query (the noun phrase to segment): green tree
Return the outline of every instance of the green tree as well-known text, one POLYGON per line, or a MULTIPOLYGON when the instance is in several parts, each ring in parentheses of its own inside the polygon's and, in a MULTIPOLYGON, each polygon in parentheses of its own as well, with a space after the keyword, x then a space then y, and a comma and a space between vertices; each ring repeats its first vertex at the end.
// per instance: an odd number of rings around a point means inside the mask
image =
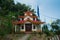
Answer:
POLYGON ((49 33, 49 32, 47 24, 44 24, 42 28, 43 32, 46 34, 47 34, 48 37, 49 33))
POLYGON ((28 10, 33 12, 34 14, 34 9, 32 9, 28 6, 24 4, 19 3, 15 4, 14 1, 15 0, 0 0, 0 35, 5 35, 11 33, 12 29, 12 20, 16 20, 19 15, 23 15, 25 11, 27 11, 28 10))
POLYGON ((5 16, 9 14, 7 13, 11 10, 10 9, 14 4, 13 0, 0 0, 0 16, 5 16))
POLYGON ((50 37, 54 36, 54 34, 53 30, 49 30, 48 27, 49 29, 48 24, 44 24, 42 28, 43 33, 47 34, 46 35, 46 36, 50 36, 50 37))
POLYGON ((51 26, 53 31, 54 32, 56 32, 54 33, 59 35, 60 33, 60 19, 55 20, 57 21, 52 22, 51 26))

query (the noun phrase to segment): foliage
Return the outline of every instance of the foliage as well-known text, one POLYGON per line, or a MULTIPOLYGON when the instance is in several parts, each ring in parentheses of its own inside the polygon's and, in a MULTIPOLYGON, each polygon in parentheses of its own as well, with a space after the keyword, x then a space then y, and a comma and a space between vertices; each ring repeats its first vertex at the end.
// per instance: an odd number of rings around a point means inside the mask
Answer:
POLYGON ((7 34, 10 34, 12 30, 11 27, 12 29, 12 24, 11 23, 9 18, 9 20, 5 18, 5 20, 2 19, 1 21, 0 30, 0 35, 3 36, 7 34))
POLYGON ((44 24, 42 29, 45 34, 49 35, 49 33, 48 26, 45 24, 44 24))
POLYGON ((60 19, 55 20, 57 21, 52 22, 51 26, 54 33, 58 35, 60 34, 60 19))
POLYGON ((28 10, 32 11, 33 13, 34 11, 34 9, 32 9, 28 6, 27 6, 24 4, 19 3, 15 4, 13 0, 0 0, 0 8, 1 12, 0 10, 0 16, 5 16, 9 14, 9 12, 11 12, 16 15, 20 15, 18 14, 23 15, 24 12, 28 10))
POLYGON ((13 21, 16 20, 19 15, 23 15, 24 12, 28 10, 32 11, 34 14, 34 9, 32 9, 28 6, 27 6, 24 4, 19 3, 15 4, 14 1, 15 0, 0 0, 0 35, 2 36, 3 34, 3 36, 12 32, 12 26, 13 28, 12 23, 12 19, 13 21))
POLYGON ((52 30, 49 30, 47 24, 44 24, 42 29, 43 33, 44 33, 48 36, 53 36, 53 34, 52 30))
POLYGON ((52 22, 50 26, 51 28, 51 30, 49 30, 47 24, 44 24, 42 28, 42 30, 46 35, 47 33, 47 37, 48 36, 60 35, 60 19, 56 19, 58 20, 52 22))

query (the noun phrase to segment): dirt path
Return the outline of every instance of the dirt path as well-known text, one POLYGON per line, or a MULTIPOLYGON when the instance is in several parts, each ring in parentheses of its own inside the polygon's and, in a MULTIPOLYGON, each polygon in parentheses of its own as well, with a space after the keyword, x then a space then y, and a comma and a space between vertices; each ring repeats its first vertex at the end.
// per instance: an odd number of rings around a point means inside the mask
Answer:
POLYGON ((30 35, 31 34, 27 34, 21 38, 18 38, 18 40, 27 40, 27 39, 30 35))

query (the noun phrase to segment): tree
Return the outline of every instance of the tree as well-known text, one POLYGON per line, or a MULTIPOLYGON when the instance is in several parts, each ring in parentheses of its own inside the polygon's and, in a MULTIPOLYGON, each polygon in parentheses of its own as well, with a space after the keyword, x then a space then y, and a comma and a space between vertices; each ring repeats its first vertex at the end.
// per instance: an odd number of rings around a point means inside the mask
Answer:
POLYGON ((0 0, 0 35, 3 35, 11 33, 12 27, 12 20, 16 20, 19 15, 23 15, 25 11, 29 10, 33 12, 34 14, 34 10, 32 9, 28 6, 24 4, 19 3, 15 4, 14 1, 15 0, 0 0))
POLYGON ((13 0, 0 0, 0 9, 1 7, 0 12, 0 16, 5 16, 9 14, 7 13, 11 10, 9 10, 14 4, 13 0))
POLYGON ((52 22, 51 26, 53 31, 54 32, 56 32, 54 33, 59 35, 60 33, 60 19, 55 20, 57 21, 52 22))
POLYGON ((43 32, 46 34, 47 34, 48 37, 49 33, 49 32, 47 24, 44 24, 42 28, 43 32))
POLYGON ((49 30, 48 28, 48 24, 44 24, 42 28, 43 33, 47 34, 46 35, 46 36, 50 36, 50 37, 54 36, 54 34, 53 30, 49 30))

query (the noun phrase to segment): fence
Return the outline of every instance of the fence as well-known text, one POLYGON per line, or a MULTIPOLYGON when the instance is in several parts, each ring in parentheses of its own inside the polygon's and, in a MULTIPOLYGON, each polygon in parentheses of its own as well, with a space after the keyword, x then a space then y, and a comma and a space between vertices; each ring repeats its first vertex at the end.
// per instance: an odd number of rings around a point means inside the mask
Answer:
POLYGON ((47 40, 60 40, 60 35, 56 35, 53 37, 49 37, 45 39, 47 40))

